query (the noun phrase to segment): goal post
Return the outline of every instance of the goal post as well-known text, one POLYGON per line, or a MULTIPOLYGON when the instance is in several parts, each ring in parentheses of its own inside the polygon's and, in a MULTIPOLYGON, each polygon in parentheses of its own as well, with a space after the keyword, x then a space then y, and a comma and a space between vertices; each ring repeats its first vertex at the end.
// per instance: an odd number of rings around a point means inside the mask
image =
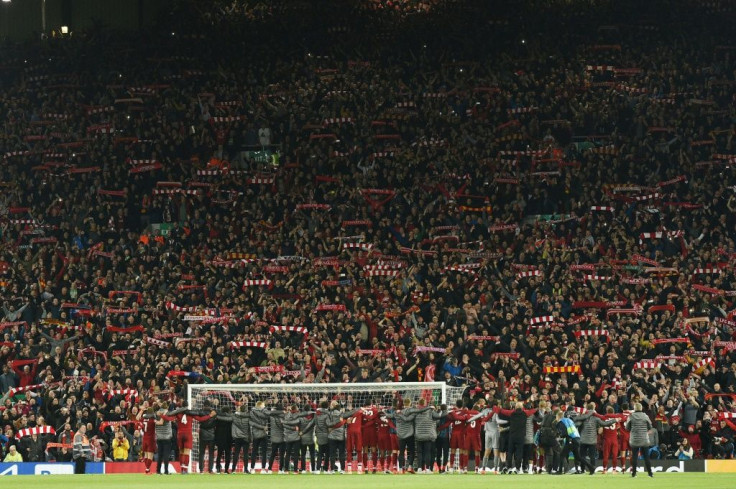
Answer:
MULTIPOLYGON (((258 401, 263 401, 268 408, 295 406, 303 410, 315 409, 323 401, 336 401, 343 409, 357 409, 361 407, 378 406, 389 408, 397 401, 410 400, 415 404, 419 399, 423 399, 430 405, 438 406, 442 404, 454 405, 457 400, 462 398, 465 388, 450 386, 442 382, 406 382, 402 383, 310 383, 284 384, 189 384, 187 388, 187 399, 189 409, 202 412, 211 409, 221 412, 227 408, 232 413, 245 404, 249 410, 253 409, 258 401)), ((193 446, 190 467, 191 472, 200 471, 197 465, 200 451, 199 424, 195 421, 193 425, 193 446)), ((271 453, 270 442, 266 452, 271 453)), ((205 469, 210 467, 208 460, 205 464, 205 469)))

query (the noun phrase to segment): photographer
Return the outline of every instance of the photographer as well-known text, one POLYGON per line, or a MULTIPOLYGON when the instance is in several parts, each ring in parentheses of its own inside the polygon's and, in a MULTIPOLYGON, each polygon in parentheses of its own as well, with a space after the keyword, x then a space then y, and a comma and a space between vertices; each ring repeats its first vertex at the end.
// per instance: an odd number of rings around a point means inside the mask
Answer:
POLYGON ((722 420, 712 422, 715 429, 715 434, 712 439, 711 453, 715 458, 720 459, 727 458, 734 452, 734 434, 733 423, 725 419, 720 419, 722 420))
POLYGON ((692 460, 694 455, 694 451, 692 447, 689 443, 686 437, 678 442, 678 447, 674 455, 679 460, 692 460))

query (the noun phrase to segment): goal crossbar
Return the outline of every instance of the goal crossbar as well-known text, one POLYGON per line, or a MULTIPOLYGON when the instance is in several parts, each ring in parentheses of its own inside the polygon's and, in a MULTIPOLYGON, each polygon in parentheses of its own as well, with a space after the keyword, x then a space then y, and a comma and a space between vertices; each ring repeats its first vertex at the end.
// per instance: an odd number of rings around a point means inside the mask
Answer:
POLYGON ((448 390, 462 392, 463 388, 449 386, 442 382, 402 382, 398 383, 305 383, 283 384, 188 384, 187 389, 187 397, 189 409, 194 409, 193 400, 195 392, 204 392, 213 391, 239 393, 284 393, 299 392, 304 393, 315 392, 337 394, 346 394, 356 392, 375 392, 388 393, 407 390, 439 390, 441 394, 441 402, 445 403, 452 399, 448 399, 448 390))

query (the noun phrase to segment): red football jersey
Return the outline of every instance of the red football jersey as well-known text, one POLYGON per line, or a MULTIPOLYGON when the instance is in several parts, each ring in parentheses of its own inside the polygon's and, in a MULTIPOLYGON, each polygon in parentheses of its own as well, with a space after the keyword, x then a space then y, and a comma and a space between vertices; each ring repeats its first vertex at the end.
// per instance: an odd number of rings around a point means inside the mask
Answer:
POLYGON ((178 435, 186 434, 191 435, 193 427, 191 422, 195 420, 201 422, 208 420, 210 417, 209 415, 199 416, 189 414, 185 413, 180 413, 175 416, 175 420, 177 425, 177 431, 178 435))
POLYGON ((603 428, 603 440, 617 440, 619 436, 619 432, 624 422, 623 415, 619 414, 608 414, 603 416, 604 419, 615 419, 618 421, 610 426, 603 428))
POLYGON ((467 412, 466 408, 462 408, 461 410, 449 412, 447 417, 452 421, 452 428, 453 436, 465 435, 466 431, 466 420, 468 419, 467 412))
POLYGON ((362 425, 363 431, 368 431, 375 430, 379 419, 379 411, 376 407, 370 406, 372 407, 362 408, 362 425))
POLYGON ((361 433, 363 424, 363 414, 362 410, 358 410, 356 413, 347 420, 348 426, 348 433, 361 433))
POLYGON ((391 433, 394 426, 389 418, 385 416, 378 416, 378 432, 379 436, 384 436, 388 437, 391 433))
MULTIPOLYGON (((465 437, 477 437, 479 440, 482 426, 482 419, 478 419, 471 421, 469 419, 480 413, 476 410, 470 410, 465 413, 465 437)), ((455 426, 453 423, 453 430, 455 426)))
POLYGON ((621 423, 619 423, 620 431, 620 435, 628 441, 630 433, 629 431, 625 429, 625 422, 627 418, 628 420, 629 415, 635 411, 628 410, 623 412, 621 420, 621 423))
POLYGON ((155 443, 156 438, 155 429, 155 419, 145 419, 143 425, 143 435, 144 439, 155 443))

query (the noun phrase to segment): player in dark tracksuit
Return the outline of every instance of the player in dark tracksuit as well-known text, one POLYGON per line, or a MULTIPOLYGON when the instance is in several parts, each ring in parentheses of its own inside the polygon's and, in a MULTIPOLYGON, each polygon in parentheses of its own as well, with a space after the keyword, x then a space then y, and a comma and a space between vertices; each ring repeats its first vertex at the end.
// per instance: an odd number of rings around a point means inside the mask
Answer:
POLYGON ((298 472, 298 465, 301 448, 301 433, 300 435, 301 420, 312 413, 309 412, 299 412, 297 406, 293 406, 286 412, 282 421, 282 425, 284 434, 284 443, 286 447, 286 454, 283 460, 283 470, 289 473, 292 465, 294 472, 298 472))
POLYGON ((232 415, 229 407, 224 407, 222 412, 218 414, 215 425, 215 443, 217 447, 216 467, 218 473, 224 472, 228 472, 230 465, 232 450, 232 415), (224 470, 222 467, 222 462, 224 456, 224 470))
POLYGON ((433 451, 437 436, 437 421, 441 419, 444 413, 439 412, 435 412, 433 408, 422 409, 426 407, 426 400, 422 398, 418 402, 418 409, 414 422, 415 432, 415 436, 419 458, 418 463, 418 470, 430 473, 433 469, 433 451))
POLYGON ((214 462, 215 434, 216 418, 211 418, 200 423, 199 450, 198 459, 199 471, 201 474, 204 470, 205 449, 207 450, 209 465, 209 472, 213 472, 214 462))
POLYGON ((306 460, 306 454, 309 450, 309 455, 312 466, 312 471, 316 473, 319 469, 316 464, 315 443, 315 418, 314 414, 309 414, 309 415, 300 419, 300 424, 299 429, 301 436, 301 452, 300 456, 301 468, 302 473, 305 473, 307 469, 306 460))
POLYGON ((282 424, 285 412, 282 410, 280 405, 277 405, 275 409, 268 411, 270 419, 269 424, 271 451, 268 468, 268 472, 272 471, 275 459, 278 454, 279 462, 279 473, 283 473, 287 468, 285 465, 285 459, 286 445, 284 442, 284 428, 282 424))
POLYGON ((435 443, 435 450, 436 456, 435 460, 439 468, 440 473, 444 473, 449 460, 450 438, 450 428, 452 421, 448 419, 446 414, 447 408, 446 404, 441 406, 442 416, 438 422, 438 434, 435 443))
POLYGON ((350 417, 353 413, 345 413, 340 407, 336 401, 333 401, 327 416, 329 432, 328 437, 328 442, 331 461, 330 472, 334 470, 340 473, 344 472, 346 465, 346 428, 345 423, 346 419, 350 417), (339 460, 339 468, 336 466, 339 460))
POLYGON ((240 407, 240 410, 233 415, 232 420, 233 457, 232 462, 231 472, 235 473, 241 450, 243 453, 243 473, 250 473, 248 466, 248 456, 251 437, 250 418, 250 414, 247 410, 247 406, 245 404, 240 407))
POLYGON ((431 409, 426 407, 419 409, 411 407, 411 400, 405 398, 403 410, 397 410, 393 413, 384 413, 386 417, 395 421, 399 444, 399 451, 398 456, 399 466, 399 470, 413 472, 413 465, 415 453, 415 437, 414 420, 418 412, 422 412, 431 409), (409 454, 405 457, 405 453, 409 454))
POLYGON ((323 401, 320 405, 315 414, 315 435, 318 446, 317 462, 315 470, 326 471, 330 469, 329 433, 330 432, 329 421, 328 401, 323 401))
POLYGON ((270 417, 269 412, 265 409, 263 401, 258 401, 256 407, 250 411, 250 423, 252 438, 251 469, 255 469, 256 460, 260 454, 261 471, 266 471, 268 435, 267 431, 270 417))

